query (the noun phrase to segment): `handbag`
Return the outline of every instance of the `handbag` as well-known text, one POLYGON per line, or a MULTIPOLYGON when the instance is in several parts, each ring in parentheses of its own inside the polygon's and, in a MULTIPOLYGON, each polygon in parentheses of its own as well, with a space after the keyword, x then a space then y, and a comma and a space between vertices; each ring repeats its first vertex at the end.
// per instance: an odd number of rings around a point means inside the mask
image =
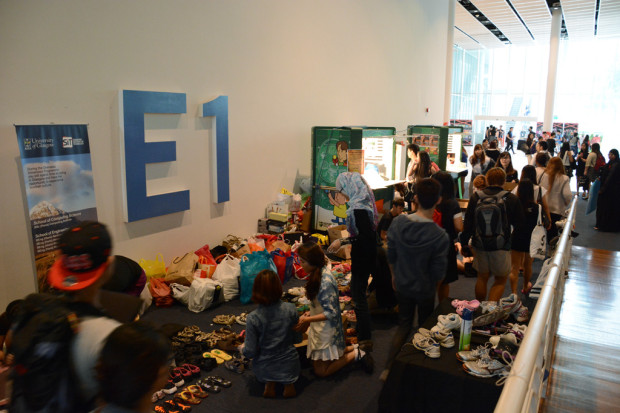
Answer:
POLYGON ((170 287, 164 282, 162 278, 151 278, 149 281, 149 291, 150 291, 156 306, 161 307, 168 307, 173 305, 174 301, 171 292, 170 287))
POLYGON ((597 202, 601 184, 600 179, 596 179, 591 185, 590 190, 588 197, 588 201, 585 214, 587 215, 591 213, 597 209, 597 202))
POLYGON ((542 215, 542 206, 538 204, 538 217, 537 224, 534 228, 531 235, 530 246, 530 256, 534 259, 544 259, 546 255, 547 234, 545 228, 543 224, 542 215))
POLYGON ((270 255, 267 251, 263 250, 244 255, 240 263, 240 300, 242 304, 247 304, 251 302, 252 290, 254 281, 258 273, 263 270, 267 269, 277 273, 277 269, 270 255))
POLYGON ((181 257, 175 257, 168 267, 168 271, 164 280, 167 284, 176 283, 174 282, 184 285, 190 285, 193 280, 194 273, 199 263, 199 258, 194 252, 189 252, 181 257))
POLYGON ((156 278, 165 277, 166 273, 166 268, 162 253, 158 253, 155 260, 140 259, 139 263, 140 267, 144 270, 145 274, 149 279, 154 277, 156 278))
MULTIPOLYGON (((548 227, 550 223, 548 218, 547 214, 543 214, 542 217, 543 226, 546 228, 548 227)), ((536 203, 542 206, 542 189, 540 185, 539 186, 538 196, 536 202, 536 203)))
POLYGON ((216 260, 218 264, 211 279, 221 282, 223 286, 223 294, 225 301, 229 301, 239 296, 240 260, 229 254, 219 256, 216 260))

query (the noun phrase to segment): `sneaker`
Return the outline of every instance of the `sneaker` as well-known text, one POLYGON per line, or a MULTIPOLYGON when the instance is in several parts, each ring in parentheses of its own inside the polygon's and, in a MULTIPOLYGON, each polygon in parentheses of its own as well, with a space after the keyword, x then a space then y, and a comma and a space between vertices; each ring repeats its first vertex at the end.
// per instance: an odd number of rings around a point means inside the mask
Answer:
POLYGON ((172 394, 176 393, 177 389, 177 388, 173 381, 172 380, 168 380, 168 382, 166 385, 162 390, 165 394, 172 394))
POLYGON ((521 306, 521 302, 516 294, 512 293, 507 297, 501 298, 499 301, 499 306, 506 315, 510 314, 518 310, 521 306))
POLYGON ((451 313, 447 315, 439 315, 437 325, 441 328, 447 330, 451 330, 460 329, 461 323, 461 317, 455 313, 451 313))
POLYGON ((371 354, 369 353, 364 353, 364 354, 359 360, 364 371, 369 374, 372 374, 374 370, 374 359, 373 359, 371 354))
POLYGON ((513 312, 513 316, 515 317, 516 321, 520 323, 529 320, 530 317, 528 308, 524 305, 520 305, 520 306, 517 310, 513 312))
POLYGON ((472 311, 472 312, 476 310, 480 306, 480 302, 477 300, 473 300, 469 301, 465 300, 460 300, 456 299, 451 302, 452 306, 456 308, 456 311, 458 315, 462 316, 462 311, 466 308, 472 311))
POLYGON ((479 359, 474 361, 468 361, 463 364, 463 369, 469 374, 477 377, 486 378, 503 375, 505 375, 509 367, 505 364, 488 356, 484 356, 479 359))
POLYGON ((490 337, 489 341, 495 349, 496 348, 502 339, 517 346, 519 346, 521 340, 512 332, 508 332, 503 334, 490 337))
POLYGON ((527 325, 523 324, 513 323, 508 323, 507 326, 508 326, 508 330, 509 332, 513 332, 517 337, 518 338, 522 340, 527 330, 527 325))
POLYGON ((438 326, 434 326, 430 331, 431 337, 436 341, 443 347, 447 348, 451 348, 455 346, 454 336, 450 330, 443 329, 438 326))
POLYGON ((503 319, 508 315, 503 312, 501 306, 497 302, 493 301, 486 301, 481 304, 480 310, 481 309, 480 315, 474 317, 472 324, 474 327, 487 325, 503 319))
POLYGON ((483 357, 483 356, 487 356, 491 348, 491 346, 488 342, 483 345, 479 345, 475 350, 461 351, 457 352, 456 356, 459 361, 464 362, 474 361, 479 359, 483 357))
POLYGON ((434 339, 429 336, 422 334, 418 332, 414 336, 412 343, 416 349, 424 351, 426 356, 432 358, 440 358, 440 347, 438 343, 434 339))

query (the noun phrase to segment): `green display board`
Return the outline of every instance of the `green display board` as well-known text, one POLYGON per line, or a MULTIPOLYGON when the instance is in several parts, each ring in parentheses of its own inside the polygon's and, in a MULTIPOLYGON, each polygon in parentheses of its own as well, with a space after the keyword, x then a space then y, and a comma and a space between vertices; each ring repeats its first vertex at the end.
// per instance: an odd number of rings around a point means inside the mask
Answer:
MULTIPOLYGON (((431 160, 437 164, 441 170, 446 170, 446 166, 448 142, 448 135, 458 133, 462 133, 463 128, 459 126, 449 126, 415 125, 411 125, 407 127, 407 134, 412 135, 411 142, 419 145, 420 149, 429 153, 431 160)), ((460 153, 455 155, 460 157, 460 153)))
POLYGON ((390 136, 395 134, 395 128, 391 127, 320 127, 312 127, 312 166, 314 211, 313 216, 313 230, 326 230, 329 226, 343 224, 346 217, 346 207, 335 207, 329 198, 333 197, 337 177, 340 173, 348 171, 348 150, 362 150, 362 139, 366 137, 383 136, 390 136))

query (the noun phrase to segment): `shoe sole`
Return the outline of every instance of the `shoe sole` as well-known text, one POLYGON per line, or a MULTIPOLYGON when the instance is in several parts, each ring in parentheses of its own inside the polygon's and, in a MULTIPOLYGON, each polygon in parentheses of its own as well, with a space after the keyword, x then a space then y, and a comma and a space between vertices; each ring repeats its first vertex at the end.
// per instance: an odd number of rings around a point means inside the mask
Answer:
POLYGON ((494 377, 500 375, 502 370, 500 370, 496 373, 481 374, 472 370, 467 368, 465 364, 463 364, 463 368, 467 373, 480 378, 487 378, 494 377))
POLYGON ((439 358, 440 356, 440 354, 434 355, 430 354, 430 350, 429 352, 426 348, 423 348, 419 346, 414 343, 413 342, 414 347, 419 350, 423 351, 425 354, 427 356, 431 358, 439 358))

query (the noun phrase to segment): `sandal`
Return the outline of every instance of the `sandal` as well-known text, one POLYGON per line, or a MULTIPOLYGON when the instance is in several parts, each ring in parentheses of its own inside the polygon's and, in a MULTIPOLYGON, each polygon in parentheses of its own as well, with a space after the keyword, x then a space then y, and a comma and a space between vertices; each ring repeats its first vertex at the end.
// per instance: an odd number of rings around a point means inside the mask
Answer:
POLYGON ((177 410, 183 412, 188 412, 192 409, 190 405, 182 403, 176 400, 172 399, 164 401, 168 406, 169 404, 169 408, 177 410))
POLYGON ((194 396, 191 392, 187 390, 183 390, 175 395, 175 399, 180 401, 181 402, 186 402, 193 405, 196 405, 201 403, 201 399, 198 398, 194 396))
POLYGON ((217 365, 222 364, 226 361, 225 360, 221 358, 216 356, 210 352, 206 352, 204 353, 203 354, 203 358, 208 359, 212 359, 216 361, 217 365))
POLYGON ((197 384, 202 387, 205 391, 209 392, 218 393, 222 390, 221 389, 217 384, 210 380, 206 379, 200 379, 197 384))
POLYGON ((246 323, 247 313, 242 313, 242 314, 236 317, 235 318, 236 323, 240 325, 246 325, 246 323))
POLYGON ((228 388, 232 386, 232 384, 230 381, 226 380, 220 376, 208 376, 207 379, 216 384, 222 387, 228 388))
POLYGON ((186 390, 190 392, 195 396, 200 398, 204 398, 208 397, 208 393, 203 390, 200 386, 196 385, 191 385, 186 387, 186 390))
POLYGON ((224 364, 227 369, 234 372, 238 374, 242 374, 245 370, 245 367, 242 361, 238 359, 233 359, 226 361, 224 364))
POLYGON ((165 396, 164 392, 161 390, 158 391, 154 393, 153 394, 151 398, 151 402, 155 403, 159 400, 163 399, 165 396))
POLYGON ((199 367, 192 364, 186 363, 181 366, 189 370, 194 377, 199 377, 200 375, 200 371, 201 371, 199 367))

